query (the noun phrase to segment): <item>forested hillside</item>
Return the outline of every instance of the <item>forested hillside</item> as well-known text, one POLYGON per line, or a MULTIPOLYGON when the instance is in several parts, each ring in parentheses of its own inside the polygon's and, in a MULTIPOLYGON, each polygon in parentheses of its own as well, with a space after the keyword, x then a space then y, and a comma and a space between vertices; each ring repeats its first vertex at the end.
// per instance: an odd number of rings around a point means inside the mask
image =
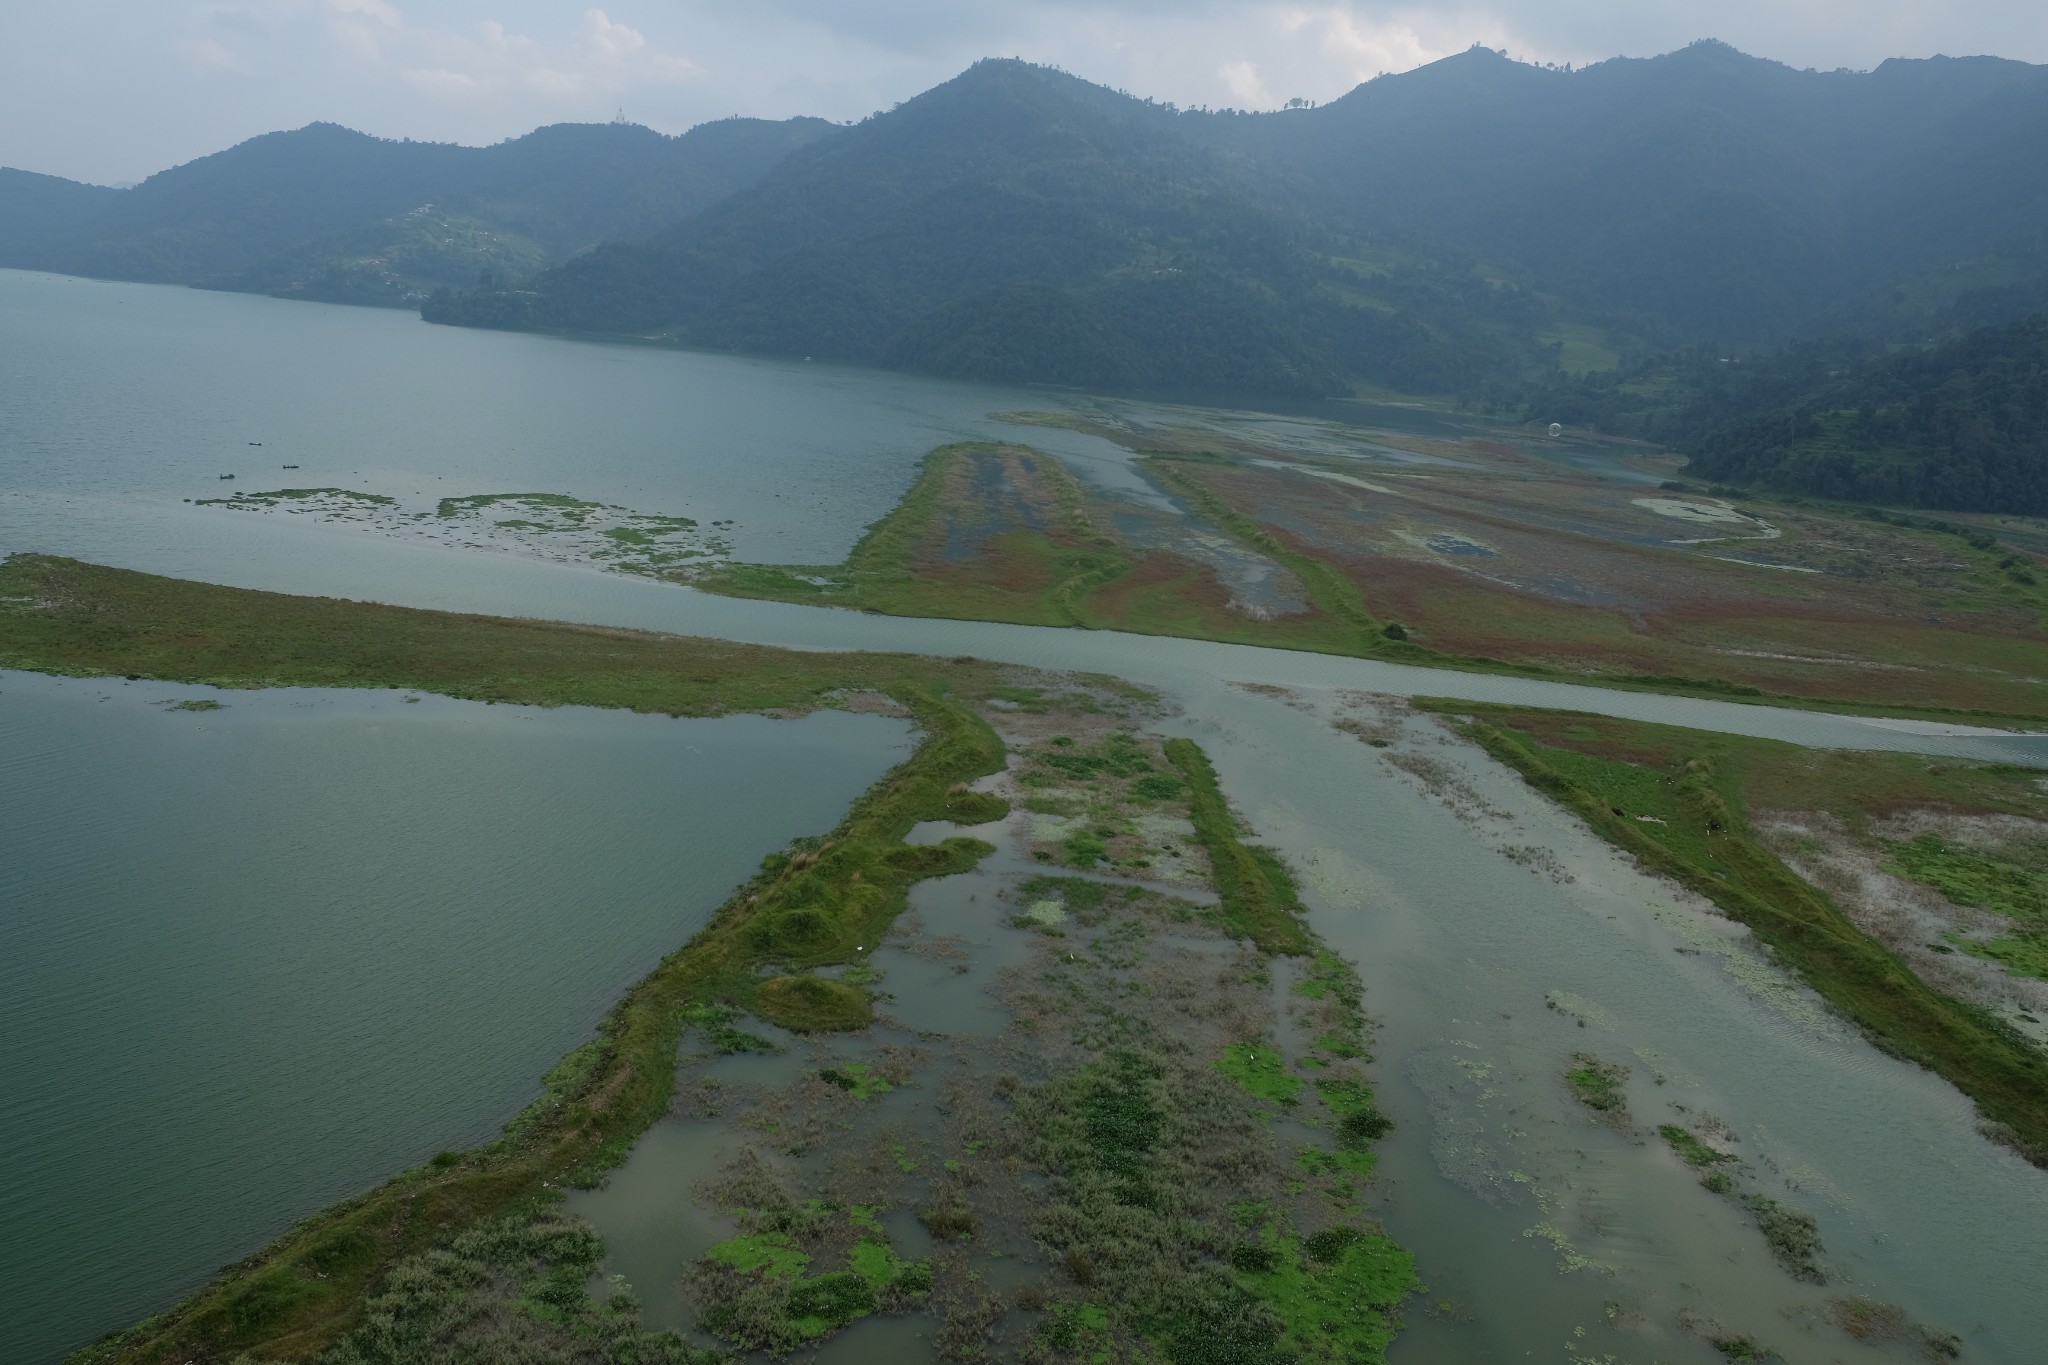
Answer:
POLYGON ((524 284, 434 299, 426 316, 442 322, 639 334, 703 346, 822 356, 980 377, 1103 386, 1330 394, 1366 380, 1398 389, 1499 400, 1553 374, 1609 367, 1690 343, 1753 349, 1845 327, 1916 339, 1969 292, 2048 278, 2048 161, 2024 150, 2048 143, 2048 68, 1992 59, 1892 61, 1872 72, 1802 72, 1707 42, 1652 60, 1616 60, 1578 71, 1527 66, 1482 49, 1365 85, 1329 105, 1263 114, 1176 110, 1019 62, 993 62, 787 160, 755 187, 636 247, 607 247, 524 284))
POLYGON ((1545 360, 1536 333, 1552 310, 1518 290, 1418 263, 1393 269, 1387 281, 1344 260, 1348 235, 1273 189, 1262 167, 1186 135, 1186 116, 1026 63, 989 61, 889 113, 794 155, 758 186, 637 247, 609 247, 542 276, 532 287, 434 300, 430 320, 663 335, 692 344, 897 365, 956 375, 1097 385, 1322 394, 1363 373, 1411 390, 1463 391, 1545 360))
POLYGON ((1993 509, 2013 513, 2048 514, 2048 314, 2006 326, 1981 329, 1946 344, 1883 359, 1831 376, 1789 404, 1713 430, 1698 440, 1688 469, 1706 478, 1840 498, 1955 510, 1993 509))
POLYGON ((1707 41, 1655 59, 1617 59, 1575 71, 1525 65, 1483 48, 1364 86, 1320 109, 1266 117, 1211 120, 1218 136, 1288 173, 1317 209, 1398 248, 1460 256, 1565 302, 1574 315, 1653 348, 1710 340, 1726 347, 1767 345, 1816 329, 1897 289, 1917 294, 1923 306, 1983 283, 2048 272, 2048 160, 2026 149, 2048 145, 2048 68, 1991 58, 1888 61, 1870 73, 1799 71, 1707 41))
POLYGON ((152 177, 132 189, 114 190, 6 171, 0 183, 0 265, 158 282, 197 284, 363 302, 413 302, 434 286, 475 283, 481 269, 524 275, 606 241, 644 237, 754 182, 792 149, 833 131, 833 125, 809 119, 777 123, 739 119, 707 124, 673 139, 634 125, 557 125, 486 148, 385 140, 324 123, 263 136, 152 177))
POLYGON ((123 191, 12 169, 0 168, 0 262, 32 251, 45 239, 75 230, 107 210, 123 191))

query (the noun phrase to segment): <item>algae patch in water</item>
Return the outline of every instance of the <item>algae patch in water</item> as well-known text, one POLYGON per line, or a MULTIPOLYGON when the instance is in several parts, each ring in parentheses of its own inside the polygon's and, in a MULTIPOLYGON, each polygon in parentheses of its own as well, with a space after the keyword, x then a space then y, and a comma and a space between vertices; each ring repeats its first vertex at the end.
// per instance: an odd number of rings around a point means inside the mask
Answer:
POLYGON ((1574 1053, 1564 1077, 1572 1093, 1585 1107, 1599 1115, 1610 1126, 1624 1132, 1629 1131, 1630 1123, 1624 1088, 1629 1072, 1626 1067, 1603 1060, 1589 1053, 1574 1053))
POLYGON ((860 1062, 847 1062, 835 1067, 828 1067, 819 1072, 820 1078, 861 1099, 867 1099, 888 1093, 896 1087, 869 1064, 860 1062))
POLYGON ((1733 1155, 1710 1146, 1684 1127, 1676 1124, 1663 1124, 1657 1130, 1672 1149, 1687 1165, 1696 1169, 1704 1169, 1735 1159, 1733 1155))
POLYGON ((778 1050, 777 1044, 765 1038, 745 1032, 736 1025, 740 1012, 724 1004, 702 1004, 689 1007, 683 1013, 684 1020, 696 1030, 713 1052, 724 1055, 746 1052, 772 1052, 778 1050))

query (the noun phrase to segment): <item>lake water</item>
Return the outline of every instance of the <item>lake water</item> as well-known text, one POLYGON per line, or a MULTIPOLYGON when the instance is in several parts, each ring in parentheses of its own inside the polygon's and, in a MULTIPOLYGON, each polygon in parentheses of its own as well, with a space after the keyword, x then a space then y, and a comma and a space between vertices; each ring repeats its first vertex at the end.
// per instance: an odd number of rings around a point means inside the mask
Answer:
MULTIPOLYGON (((1662 1333, 1633 1338, 1620 1359, 1711 1360, 1703 1342, 1669 1332, 1672 1306, 1701 1299, 1802 1359, 1853 1358, 1810 1322, 1816 1300, 1758 1261, 1755 1231, 1697 1189, 1661 1148, 1575 1127, 1557 1071, 1586 1041, 1635 1065, 1644 1109, 1675 1096, 1734 1125, 1777 1197, 1814 1214, 1852 1292, 1893 1300, 1965 1339, 1967 1359, 2021 1361, 2048 1332, 2048 1306, 2027 1288, 2047 1272, 2048 1180, 1976 1135, 1954 1092, 1847 1035, 1713 921, 1633 872, 1467 752, 1446 749, 1579 878, 1560 887, 1517 867, 1320 718, 1229 684, 1289 686, 1325 710, 1337 688, 1548 704, 1815 744, 1912 750, 2048 765, 2048 740, 1887 723, 1171 639, 895 618, 721 599, 594 570, 379 537, 356 528, 220 513, 180 501, 217 493, 216 472, 275 487, 262 461, 302 463, 296 482, 374 488, 409 497, 529 488, 624 502, 644 511, 731 520, 742 558, 829 562, 901 493, 925 450, 940 440, 1000 435, 1048 447, 1102 487, 1145 491, 1118 448, 1067 432, 1007 427, 990 413, 1069 401, 1054 395, 742 359, 430 328, 399 314, 0 273, 0 552, 35 549, 241 586, 704 634, 794 647, 900 649, 1113 673, 1163 690, 1184 709, 1180 725, 1212 748, 1234 799, 1309 874, 1305 895, 1323 933, 1361 964, 1373 1009, 1387 1020, 1377 1071, 1398 1128, 1386 1149, 1388 1227, 1422 1254, 1424 1278, 1478 1313, 1477 1327, 1417 1315, 1395 1354, 1401 1362, 1599 1358, 1585 1337, 1611 1299, 1665 1316, 1662 1333), (1552 990, 1590 1004, 1587 1030, 1543 1006, 1552 990), (1613 1270, 1565 1269, 1551 1233, 1613 1270)), ((121 1273, 136 1302, 169 1298, 172 1280, 133 1283, 161 1257, 139 1249, 121 1273)), ((530 1085, 555 1052, 538 1047, 501 1073, 530 1085)), ((630 971, 573 1002, 587 1024, 630 971)), ((137 717, 169 727, 215 724, 236 713, 160 715, 137 717)), ((442 1142, 363 1164, 356 1186, 442 1142)), ((407 1121, 402 1105, 366 1110, 364 1128, 407 1121)), ((634 839, 619 856, 634 865, 663 851, 634 839)), ((453 872, 482 876, 488 855, 453 872)))
POLYGON ((829 712, 790 722, 751 716, 697 720, 315 690, 248 693, 0 673, 0 1038, 0 1150, 7 1152, 0 1215, 0 1361, 39 1361, 159 1307, 304 1215, 435 1153, 483 1141, 537 1092, 539 1077, 590 1032, 608 1003, 693 932, 765 855, 794 836, 829 830, 855 796, 909 752, 906 721, 829 712), (224 700, 220 711, 172 711, 164 704, 201 696, 224 700))

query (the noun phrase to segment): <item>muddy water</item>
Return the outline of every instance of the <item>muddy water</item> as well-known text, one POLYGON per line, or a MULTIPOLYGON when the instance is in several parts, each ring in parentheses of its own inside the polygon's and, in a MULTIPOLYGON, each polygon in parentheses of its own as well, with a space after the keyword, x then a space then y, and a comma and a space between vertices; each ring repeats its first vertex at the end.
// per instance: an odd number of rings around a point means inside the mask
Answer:
POLYGON ((1383 1104, 1402 1126, 1383 1148, 1388 1227, 1416 1252, 1441 1314, 1416 1312, 1394 1358, 1411 1362, 1714 1358, 1673 1328, 1682 1312, 1774 1346, 1792 1360, 1885 1360, 1822 1321, 1829 1294, 1857 1294, 1902 1305, 1920 1321, 1963 1337, 1966 1359, 2023 1362, 2048 1334, 2041 1227, 2048 1226, 2048 1179, 1974 1132, 1967 1104, 1942 1082, 1861 1042, 1749 948, 1741 931, 1674 889, 1641 875, 1475 750, 1415 721, 1405 744, 1458 765, 1501 817, 1462 822, 1363 744, 1333 742, 1325 718, 1254 696, 1217 688, 1192 699, 1183 728, 1207 746, 1239 808, 1302 869, 1317 930, 1361 967, 1370 1009, 1385 1022, 1377 1067, 1383 1104), (1656 1124, 1709 1117, 1730 1125, 1759 1192, 1816 1217, 1834 1283, 1823 1289, 1796 1283, 1774 1262, 1744 1211, 1704 1190, 1654 1134, 1656 1124), (1599 1126, 1565 1089, 1561 1075, 1581 1050, 1628 1066, 1634 1139, 1599 1126), (1570 882, 1528 871, 1496 850, 1528 843, 1552 850, 1570 882))

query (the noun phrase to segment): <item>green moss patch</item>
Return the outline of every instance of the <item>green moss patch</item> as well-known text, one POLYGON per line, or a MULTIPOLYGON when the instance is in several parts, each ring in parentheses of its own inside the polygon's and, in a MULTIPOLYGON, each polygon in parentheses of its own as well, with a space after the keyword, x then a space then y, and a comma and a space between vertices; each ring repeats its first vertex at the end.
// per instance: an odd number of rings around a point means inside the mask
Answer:
POLYGON ((1675 1153, 1691 1168, 1704 1169, 1735 1160, 1732 1154, 1720 1151, 1708 1145, 1684 1127, 1674 1124, 1666 1124, 1659 1127, 1658 1132, 1675 1153))
POLYGON ((2033 864, 2040 855, 2039 849, 2026 862, 1959 845, 1930 832, 1906 841, 1892 842, 1889 847, 1894 859, 1887 869, 1936 889, 1957 905, 1986 909, 2028 924, 2048 927, 2048 874, 2033 864))
POLYGON ((726 1191, 755 1199, 761 1207, 733 1210, 747 1231, 712 1248, 687 1272, 686 1286, 696 1304, 701 1325, 738 1347, 778 1354, 829 1335, 867 1316, 903 1309, 932 1289, 930 1265, 901 1259, 889 1246, 869 1206, 844 1207, 820 1201, 794 1203, 766 1167, 755 1161, 727 1171, 726 1191), (845 1247, 849 1232, 854 1238, 840 1265, 836 1247, 845 1247))
POLYGON ((1214 1066, 1253 1096, 1281 1105, 1293 1106, 1303 1085, 1302 1078, 1289 1069, 1280 1051, 1272 1045, 1263 1043, 1231 1044, 1214 1066))
POLYGON ((1972 955, 1999 963, 2014 973, 2048 981, 2048 848, 2034 843, 2017 844, 1995 850, 1967 847, 1930 833, 1887 845, 1892 857, 1885 869, 1937 890, 1956 905, 1988 910, 2014 921, 2014 932, 1985 940, 1952 935, 1950 943, 1972 955))
POLYGON ((1413 1257, 1383 1235, 1364 1233, 1348 1228, 1330 1228, 1302 1240, 1269 1232, 1265 1242, 1272 1255, 1271 1269, 1238 1273, 1239 1282, 1285 1324, 1279 1345, 1304 1361, 1338 1363, 1380 1358, 1396 1333, 1394 1310, 1417 1285, 1413 1257))
POLYGON ((1565 1073, 1565 1080, 1573 1095, 1585 1106, 1612 1122, 1627 1125, 1627 1109, 1624 1088, 1628 1073, 1626 1068, 1600 1059, 1588 1053, 1580 1052, 1573 1055, 1572 1064, 1565 1073))

